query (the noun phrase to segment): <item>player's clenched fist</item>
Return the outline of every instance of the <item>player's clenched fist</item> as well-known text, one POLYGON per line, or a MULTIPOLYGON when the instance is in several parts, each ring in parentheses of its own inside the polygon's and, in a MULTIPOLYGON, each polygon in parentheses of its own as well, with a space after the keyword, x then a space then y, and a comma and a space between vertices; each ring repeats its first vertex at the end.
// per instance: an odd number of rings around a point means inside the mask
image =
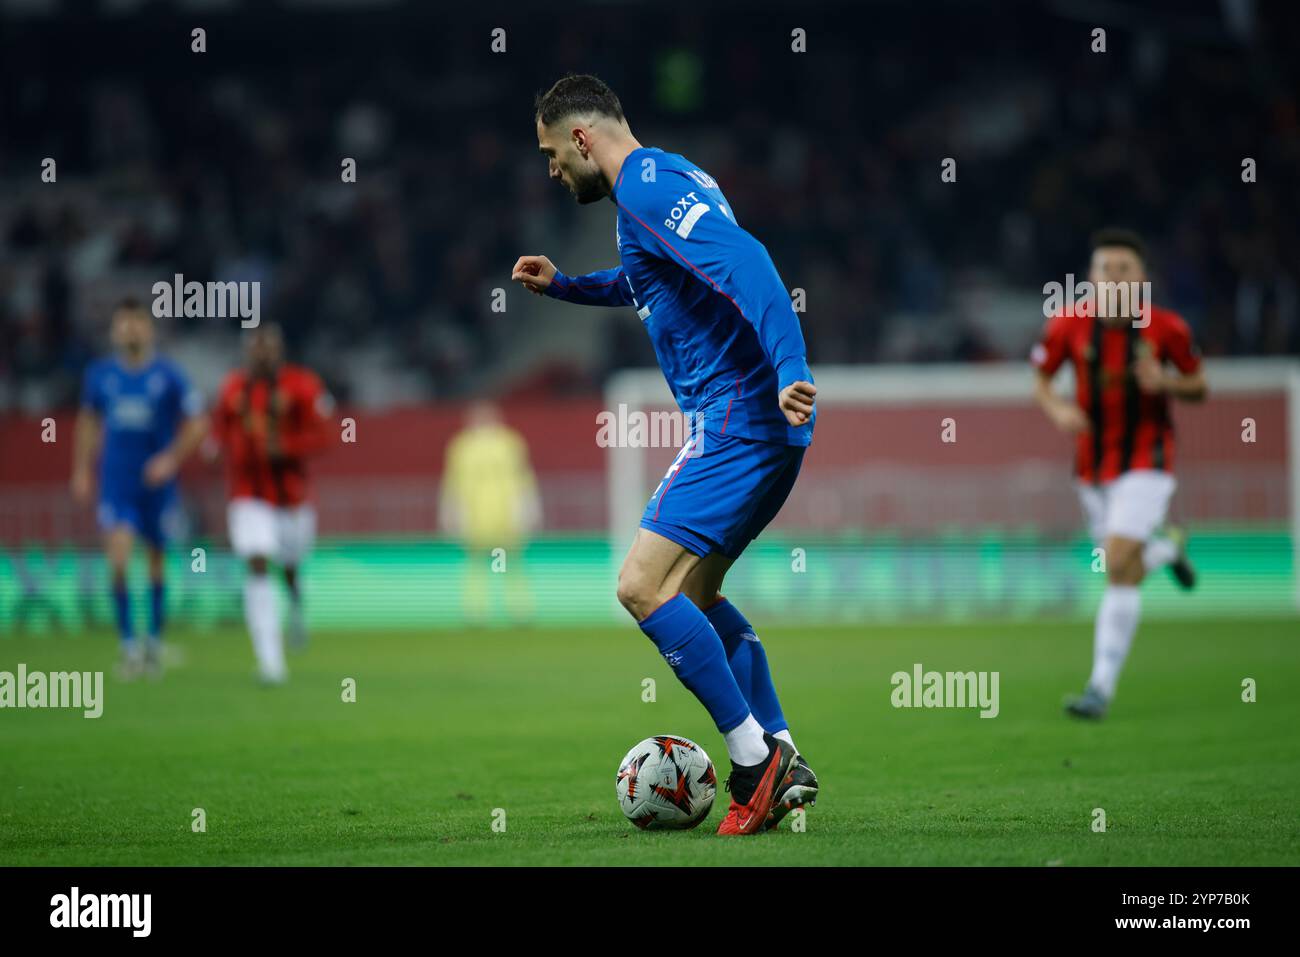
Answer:
POLYGON ((1136 381, 1142 392, 1149 394, 1160 394, 1166 390, 1166 381, 1161 363, 1152 356, 1148 355, 1133 363, 1133 373, 1136 381))
POLYGON ((530 291, 540 296, 550 284, 557 271, 552 262, 546 256, 522 256, 517 261, 512 272, 512 279, 521 283, 530 291))
POLYGON ((779 398, 779 404, 787 420, 791 426, 800 426, 806 424, 809 420, 813 410, 817 388, 811 383, 803 381, 796 381, 781 391, 779 398))
POLYGON ((1091 426, 1088 416, 1082 409, 1072 402, 1063 401, 1053 405, 1050 409, 1049 416, 1056 427, 1061 431, 1067 434, 1078 434, 1090 431, 1091 426))
POLYGON ((175 455, 166 449, 150 457, 146 462, 143 469, 143 477, 147 485, 151 487, 158 487, 172 480, 179 471, 179 462, 175 455))

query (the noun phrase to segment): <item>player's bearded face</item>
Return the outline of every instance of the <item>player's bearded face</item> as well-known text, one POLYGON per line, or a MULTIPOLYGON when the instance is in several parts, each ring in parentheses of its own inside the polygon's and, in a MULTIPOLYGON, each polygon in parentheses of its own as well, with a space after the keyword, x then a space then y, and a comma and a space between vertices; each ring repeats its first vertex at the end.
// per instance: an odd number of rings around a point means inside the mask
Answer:
POLYGON ((593 164, 589 167, 585 166, 570 171, 567 175, 571 191, 578 204, 590 204, 605 198, 607 191, 604 178, 598 167, 593 164))
POLYGON ((588 156, 584 156, 572 140, 562 141, 557 134, 558 130, 549 129, 539 122, 537 128, 539 145, 549 156, 549 173, 552 178, 558 177, 579 204, 590 204, 608 196, 608 187, 598 165, 588 156))

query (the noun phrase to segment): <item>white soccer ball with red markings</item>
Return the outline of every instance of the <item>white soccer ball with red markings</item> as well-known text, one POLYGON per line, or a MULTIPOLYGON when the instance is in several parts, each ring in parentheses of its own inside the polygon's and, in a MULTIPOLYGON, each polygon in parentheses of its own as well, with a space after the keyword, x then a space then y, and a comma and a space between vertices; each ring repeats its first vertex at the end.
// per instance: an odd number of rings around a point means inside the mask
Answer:
POLYGON ((641 829, 689 829, 695 827, 708 815, 716 795, 716 773, 710 758, 700 746, 687 738, 671 735, 659 735, 642 740, 630 750, 620 764, 616 781, 616 792, 620 808, 629 820, 641 829))

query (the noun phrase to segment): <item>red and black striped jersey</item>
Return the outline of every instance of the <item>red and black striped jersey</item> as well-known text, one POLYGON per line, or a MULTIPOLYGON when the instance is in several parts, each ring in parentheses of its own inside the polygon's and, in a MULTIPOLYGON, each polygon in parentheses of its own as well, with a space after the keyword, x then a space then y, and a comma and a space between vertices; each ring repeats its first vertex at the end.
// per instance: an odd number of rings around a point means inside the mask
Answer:
POLYGON ((224 382, 213 416, 214 431, 227 453, 230 498, 256 497, 280 506, 298 506, 310 496, 305 458, 327 447, 330 435, 326 418, 333 403, 316 374, 305 368, 283 363, 270 378, 255 377, 241 369, 231 372, 224 382))
POLYGON ((1169 362, 1184 374, 1198 370, 1201 361, 1187 323, 1174 311, 1151 306, 1149 323, 1142 328, 1127 320, 1113 325, 1094 318, 1087 304, 1068 308, 1047 321, 1042 338, 1030 354, 1032 363, 1050 376, 1067 360, 1073 361, 1076 378, 1076 401, 1089 417, 1091 428, 1077 437, 1075 472, 1082 480, 1094 483, 1109 482, 1130 469, 1172 470, 1174 454, 1174 429, 1167 395, 1142 392, 1133 371, 1136 362, 1148 354, 1161 363, 1169 362))

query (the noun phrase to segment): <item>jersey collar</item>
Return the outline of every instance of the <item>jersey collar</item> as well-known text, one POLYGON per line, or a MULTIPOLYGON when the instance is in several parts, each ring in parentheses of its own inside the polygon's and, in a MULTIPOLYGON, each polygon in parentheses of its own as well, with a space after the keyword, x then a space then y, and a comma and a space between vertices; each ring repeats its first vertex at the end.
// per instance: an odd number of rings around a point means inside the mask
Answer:
POLYGON ((141 363, 134 365, 128 364, 120 352, 112 353, 112 360, 119 372, 129 375, 139 375, 152 368, 155 363, 157 356, 156 350, 151 349, 146 355, 141 363))
POLYGON ((663 149, 656 147, 639 147, 629 153, 625 159, 621 167, 610 195, 611 201, 617 202, 617 196, 619 189, 623 183, 625 176, 629 174, 629 165, 638 154, 657 153, 663 153, 663 149))

